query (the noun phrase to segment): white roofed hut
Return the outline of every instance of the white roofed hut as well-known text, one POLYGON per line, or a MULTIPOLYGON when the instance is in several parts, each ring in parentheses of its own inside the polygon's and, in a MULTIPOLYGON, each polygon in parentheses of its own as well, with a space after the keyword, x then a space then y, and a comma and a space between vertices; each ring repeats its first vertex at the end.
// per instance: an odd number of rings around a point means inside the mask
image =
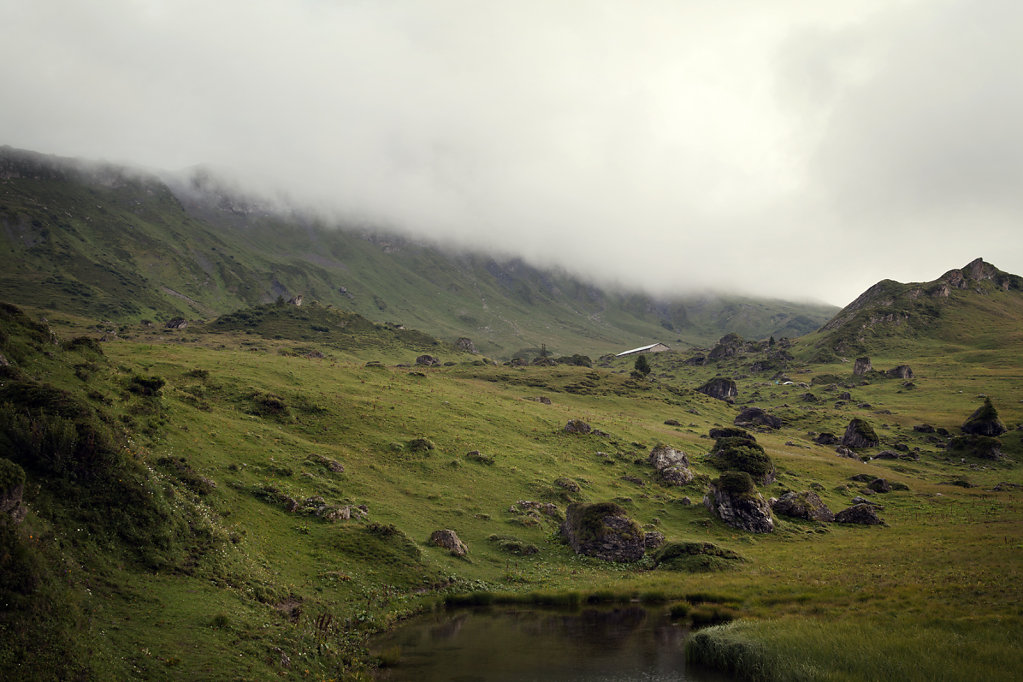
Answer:
POLYGON ((641 353, 658 353, 672 350, 668 346, 660 342, 648 345, 618 353, 615 357, 621 357, 641 353))

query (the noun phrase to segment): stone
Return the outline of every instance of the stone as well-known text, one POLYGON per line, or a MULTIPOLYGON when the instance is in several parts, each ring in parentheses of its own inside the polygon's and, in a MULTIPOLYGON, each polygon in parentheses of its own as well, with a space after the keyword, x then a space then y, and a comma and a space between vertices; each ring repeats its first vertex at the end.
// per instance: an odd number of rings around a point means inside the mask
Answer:
POLYGON ((886 479, 882 478, 876 478, 867 484, 867 488, 879 493, 887 493, 892 491, 892 487, 886 479))
POLYGON ((801 397, 801 401, 811 403, 817 403, 821 401, 817 396, 810 392, 806 392, 801 397))
POLYGON ((842 392, 837 396, 837 400, 846 401, 851 401, 852 399, 851 393, 847 392, 842 392))
POLYGON ((681 426, 681 424, 678 420, 674 419, 669 419, 662 422, 666 425, 673 426, 681 426))
POLYGON ((665 484, 673 486, 685 486, 694 479, 694 473, 689 467, 689 461, 685 452, 677 450, 663 444, 659 444, 652 449, 648 457, 648 461, 653 467, 657 473, 657 477, 665 484))
POLYGON ((749 474, 757 484, 768 485, 776 479, 776 469, 774 463, 753 437, 747 434, 748 438, 736 437, 723 437, 717 438, 715 445, 707 456, 707 461, 716 468, 722 471, 741 471, 749 474))
POLYGON ((864 375, 872 370, 871 362, 869 357, 861 357, 856 359, 854 363, 853 374, 856 376, 860 376, 864 375))
POLYGON ((894 378, 898 378, 906 380, 914 378, 914 373, 909 365, 900 365, 892 369, 886 371, 886 376, 894 378))
POLYGON ((741 409, 739 413, 733 421, 736 426, 761 426, 773 429, 778 429, 782 427, 782 420, 779 418, 768 413, 761 408, 748 406, 741 409))
POLYGON ((884 524, 883 520, 879 518, 874 507, 866 503, 860 503, 852 506, 837 513, 834 519, 836 523, 851 524, 874 525, 880 525, 884 524))
POLYGON ((455 531, 448 529, 443 529, 432 532, 430 539, 431 543, 446 549, 453 555, 459 557, 464 557, 468 552, 468 548, 458 537, 455 531))
POLYGON ((593 430, 588 423, 578 419, 572 419, 568 421, 563 430, 567 433, 576 434, 588 434, 593 430))
POLYGON ((840 442, 836 435, 829 432, 823 432, 814 437, 814 442, 820 445, 835 445, 840 442))
POLYGON ((737 387, 733 380, 723 377, 714 377, 695 390, 716 399, 731 402, 738 394, 737 387))
POLYGON ((552 403, 551 399, 545 396, 541 396, 537 398, 538 402, 545 405, 551 405, 552 403))
POLYGON ((188 322, 183 318, 177 317, 170 320, 165 324, 165 328, 170 329, 184 329, 188 326, 188 322))
POLYGON ((704 505, 724 522, 733 527, 753 533, 766 533, 774 530, 774 523, 768 503, 757 490, 752 478, 745 472, 730 471, 722 474, 719 478, 712 481, 704 498, 704 505))
POLYGON ((303 295, 299 294, 289 299, 288 303, 297 307, 301 307, 303 300, 303 295))
POLYGON ((774 513, 797 518, 822 522, 829 522, 834 521, 834 515, 826 505, 815 492, 809 491, 800 492, 788 491, 772 505, 774 513))
POLYGON ((575 552, 607 561, 620 562, 635 562, 642 558, 646 550, 646 535, 637 522, 629 518, 625 509, 613 502, 595 503, 596 504, 576 503, 571 504, 566 511, 566 517, 561 527, 561 535, 575 552))
POLYGON ((877 447, 879 444, 879 439, 874 430, 869 423, 862 419, 855 418, 850 421, 842 440, 842 445, 854 449, 858 448, 877 447))
POLYGON ((922 424, 918 425, 914 425, 913 428, 914 432, 925 433, 930 434, 935 433, 935 429, 932 425, 928 424, 922 424))
POLYGON ((990 399, 986 397, 984 404, 975 411, 971 415, 962 426, 963 433, 971 435, 981 436, 996 437, 1005 433, 1007 429, 999 419, 998 413, 990 399))
POLYGON ((441 364, 440 360, 437 358, 428 354, 424 354, 416 357, 416 364, 422 366, 437 366, 441 364))
POLYGON ((470 338, 466 337, 459 337, 456 342, 455 345, 459 350, 473 354, 478 354, 478 350, 470 338))
POLYGON ((665 536, 663 533, 656 531, 649 531, 644 534, 644 545, 647 550, 657 549, 663 545, 665 541, 665 536))
POLYGON ((849 458, 856 458, 856 454, 849 448, 843 445, 841 445, 836 448, 836 454, 842 457, 849 458))

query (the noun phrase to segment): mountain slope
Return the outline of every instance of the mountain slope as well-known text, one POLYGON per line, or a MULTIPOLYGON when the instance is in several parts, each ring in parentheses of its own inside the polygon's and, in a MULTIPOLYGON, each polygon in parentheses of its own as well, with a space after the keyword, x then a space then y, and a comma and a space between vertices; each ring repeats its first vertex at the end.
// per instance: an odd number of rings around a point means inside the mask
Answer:
POLYGON ((799 335, 812 331, 835 310, 830 306, 708 295, 661 300, 644 294, 608 291, 563 272, 538 269, 516 259, 500 261, 482 254, 451 253, 430 245, 350 227, 344 229, 240 195, 204 172, 173 182, 115 166, 83 163, 4 148, 0 150, 0 249, 11 264, 0 276, 0 297, 40 307, 81 312, 114 320, 209 318, 232 310, 299 295, 380 321, 399 322, 447 339, 469 336, 483 352, 504 358, 544 344, 557 352, 601 354, 651 341, 705 344, 732 330, 750 338, 799 335))
POLYGON ((1006 273, 979 258, 960 269, 953 269, 932 282, 903 284, 892 280, 883 280, 870 288, 823 326, 813 338, 819 346, 845 354, 887 347, 902 340, 921 339, 988 348, 1020 343, 1023 339, 1020 329, 1023 318, 1023 277, 1006 273))

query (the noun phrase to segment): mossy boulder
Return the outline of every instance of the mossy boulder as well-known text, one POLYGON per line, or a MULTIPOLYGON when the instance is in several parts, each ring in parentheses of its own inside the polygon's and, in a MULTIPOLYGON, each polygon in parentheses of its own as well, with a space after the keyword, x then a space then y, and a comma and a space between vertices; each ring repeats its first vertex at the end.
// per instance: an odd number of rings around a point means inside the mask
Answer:
POLYGON ((757 489, 752 477, 747 472, 735 471, 727 471, 711 483, 704 499, 704 505, 727 524, 739 529, 754 533, 764 533, 773 531, 774 523, 769 505, 757 489))
POLYGON ((866 503, 860 503, 852 506, 839 512, 835 515, 835 522, 846 524, 875 525, 883 525, 884 521, 878 517, 875 507, 866 503))
POLYGON ((750 433, 742 428, 720 427, 716 427, 709 430, 709 437, 716 440, 723 438, 742 438, 756 443, 756 438, 750 433))
POLYGON ((1007 429, 999 419, 998 413, 989 398, 985 398, 984 404, 975 411, 971 415, 962 426, 963 433, 971 435, 993 437, 1001 436, 1007 429))
POLYGON ((965 435, 952 438, 947 445, 947 450, 951 455, 961 457, 974 457, 991 460, 997 460, 1002 458, 1002 442, 998 438, 981 435, 965 435))
POLYGON ((662 546, 652 556, 657 569, 694 573, 699 572, 711 572, 731 569, 745 560, 742 556, 735 552, 707 542, 671 542, 662 546))
POLYGON ((759 444, 752 440, 742 437, 718 438, 713 449, 708 455, 708 462, 721 471, 740 471, 749 474, 755 482, 761 485, 768 485, 776 479, 776 469, 774 463, 759 444))
POLYGON ((633 562, 642 558, 645 552, 645 533, 636 521, 629 518, 625 509, 613 502, 592 503, 573 503, 566 509, 566 517, 561 527, 561 534, 576 553, 614 562, 633 562))
POLYGON ((858 418, 854 418, 849 423, 842 439, 842 445, 846 447, 856 449, 860 448, 877 447, 880 443, 878 436, 871 425, 865 420, 858 418))
POLYGON ((782 419, 768 413, 761 408, 755 407, 744 407, 736 417, 733 423, 737 426, 759 426, 774 429, 782 428, 782 419))
POLYGON ((791 517, 822 522, 830 522, 834 520, 834 514, 814 491, 804 491, 800 492, 788 491, 771 506, 775 513, 791 517))

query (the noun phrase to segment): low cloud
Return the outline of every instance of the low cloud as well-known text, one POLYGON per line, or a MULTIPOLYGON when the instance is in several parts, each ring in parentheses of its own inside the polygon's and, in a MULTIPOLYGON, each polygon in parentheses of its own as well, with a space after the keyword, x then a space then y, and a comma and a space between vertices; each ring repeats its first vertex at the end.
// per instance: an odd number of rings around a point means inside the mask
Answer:
POLYGON ((330 2, 326 0, 106 1, 101 3, 0 1, 0 84, 6 96, 0 112, 0 144, 175 170, 201 163, 229 169, 254 189, 284 191, 297 202, 331 215, 368 221, 444 243, 516 254, 603 281, 616 281, 662 293, 711 288, 845 304, 877 279, 926 280, 981 255, 1004 269, 1023 272, 1023 241, 1013 236, 1023 214, 1018 189, 1023 172, 1021 10, 1009 2, 681 3, 330 2))

